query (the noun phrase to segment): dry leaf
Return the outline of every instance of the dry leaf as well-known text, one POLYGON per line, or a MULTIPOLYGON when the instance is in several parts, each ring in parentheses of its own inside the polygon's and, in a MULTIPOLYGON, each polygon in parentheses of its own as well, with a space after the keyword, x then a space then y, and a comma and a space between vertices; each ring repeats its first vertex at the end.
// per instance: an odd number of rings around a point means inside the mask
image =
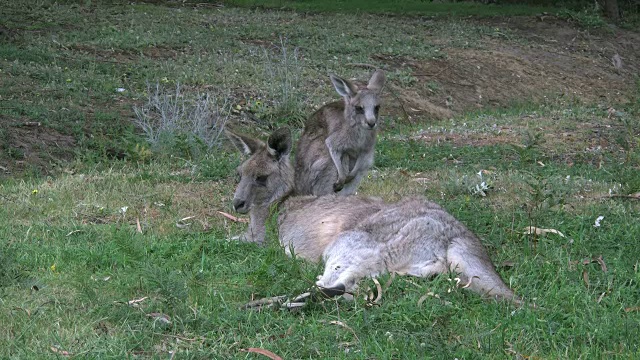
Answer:
POLYGON ((171 322, 170 318, 168 315, 160 313, 151 313, 147 314, 148 317, 152 317, 154 321, 155 320, 162 322, 166 324, 170 324, 171 322))
POLYGON ((28 316, 29 318, 31 315, 31 313, 29 309, 25 309, 20 307, 14 307, 14 310, 21 310, 25 312, 28 316))
POLYGON ((600 255, 596 258, 594 258, 594 261, 598 262, 598 265, 599 263, 603 272, 607 272, 607 268, 602 256, 603 255, 600 255))
POLYGON ((350 327, 344 323, 340 321, 330 321, 329 324, 336 325, 343 327, 349 330, 354 336, 357 341, 360 342, 360 341, 354 330, 350 327))
POLYGON ((597 256, 599 257, 587 258, 583 260, 582 259, 582 264, 585 265, 587 265, 593 262, 597 262, 600 266, 602 271, 605 272, 609 271, 608 270, 603 258, 602 255, 597 256))
POLYGON ((187 227, 191 225, 192 224, 185 221, 195 218, 195 216, 188 216, 177 221, 176 226, 179 228, 183 228, 187 227))
POLYGON ((625 312, 640 311, 640 306, 635 306, 637 307, 629 307, 625 308, 625 312))
POLYGON ((582 274, 583 280, 588 288, 590 286, 588 273, 586 269, 584 269, 582 274))
POLYGON ((568 264, 568 269, 571 270, 576 270, 576 265, 581 261, 577 260, 573 260, 575 261, 569 261, 568 264))
POLYGON ((148 297, 144 297, 142 298, 136 299, 128 301, 127 304, 130 305, 135 306, 145 300, 149 298, 148 297))
POLYGON ((73 354, 67 351, 63 350, 62 350, 57 346, 52 346, 51 345, 50 350, 56 354, 63 356, 72 356, 73 354))
POLYGON ((140 222, 138 216, 136 219, 136 226, 137 232, 142 234, 142 231, 140 222))
POLYGON ((549 229, 539 228, 532 226, 525 228, 525 231, 522 233, 529 235, 534 234, 543 236, 547 234, 548 233, 553 233, 558 235, 562 237, 565 237, 565 235, 559 231, 554 229, 549 229))
POLYGON ((231 220, 232 221, 237 222, 248 223, 249 221, 248 219, 244 218, 239 218, 227 213, 220 211, 215 211, 218 213, 231 220))
POLYGON ((604 218, 604 216, 598 216, 595 221, 594 225, 592 226, 596 227, 600 227, 601 226, 601 222, 604 218))
POLYGON ((271 359, 274 360, 283 360, 281 357, 270 351, 265 349, 259 348, 249 348, 245 349, 240 349, 240 351, 260 354, 266 356, 271 359))
POLYGON ((466 288, 470 287, 474 278, 479 278, 478 276, 474 276, 469 279, 468 283, 464 284, 461 285, 461 279, 459 278, 455 278, 456 281, 456 285, 461 288, 466 288))
POLYGON ((373 303, 378 304, 380 301, 382 297, 382 288, 379 282, 376 278, 372 278, 372 279, 376 286, 377 290, 377 295, 375 299, 374 301, 373 299, 373 303))
POLYGON ((433 292, 428 292, 428 293, 422 296, 418 301, 417 305, 419 306, 429 297, 435 297, 439 299, 440 298, 438 294, 434 294, 433 292))

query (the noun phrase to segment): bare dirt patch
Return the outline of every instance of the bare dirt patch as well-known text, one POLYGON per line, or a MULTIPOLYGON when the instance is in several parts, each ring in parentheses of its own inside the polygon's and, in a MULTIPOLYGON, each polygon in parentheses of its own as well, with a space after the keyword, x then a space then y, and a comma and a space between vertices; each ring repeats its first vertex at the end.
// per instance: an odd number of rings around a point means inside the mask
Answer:
MULTIPOLYGON (((463 111, 502 106, 525 101, 542 102, 550 98, 591 103, 620 104, 629 102, 633 95, 632 89, 640 70, 640 34, 622 29, 602 30, 595 33, 575 27, 560 19, 520 18, 477 20, 478 25, 490 26, 497 29, 503 29, 509 41, 493 38, 471 48, 445 47, 446 58, 420 62, 410 59, 402 59, 374 55, 375 60, 385 62, 390 69, 409 68, 417 82, 409 88, 391 83, 392 96, 388 94, 392 112, 412 118, 416 116, 426 116, 437 119, 448 118, 463 111), (612 59, 617 55, 622 59, 622 67, 616 67, 612 59)), ((428 37, 424 40, 440 44, 440 39, 428 37)))
POLYGON ((21 172, 29 168, 35 168, 46 172, 62 161, 73 160, 75 141, 72 136, 62 134, 55 130, 42 125, 36 122, 20 121, 0 116, 0 126, 3 130, 2 135, 0 153, 0 177, 21 172))

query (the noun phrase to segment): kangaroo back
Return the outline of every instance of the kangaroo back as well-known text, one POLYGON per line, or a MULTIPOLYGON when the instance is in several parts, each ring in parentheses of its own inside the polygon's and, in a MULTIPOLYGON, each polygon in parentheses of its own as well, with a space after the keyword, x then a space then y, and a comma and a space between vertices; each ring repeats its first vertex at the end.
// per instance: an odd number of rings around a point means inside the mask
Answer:
POLYGON ((379 110, 381 102, 380 93, 385 81, 384 71, 376 70, 365 88, 359 90, 352 82, 333 75, 329 76, 336 90, 344 100, 326 104, 310 116, 306 123, 305 128, 298 143, 295 165, 296 174, 295 183, 296 193, 302 195, 324 195, 336 192, 340 195, 350 195, 355 193, 360 182, 373 163, 374 148, 377 134, 379 110))

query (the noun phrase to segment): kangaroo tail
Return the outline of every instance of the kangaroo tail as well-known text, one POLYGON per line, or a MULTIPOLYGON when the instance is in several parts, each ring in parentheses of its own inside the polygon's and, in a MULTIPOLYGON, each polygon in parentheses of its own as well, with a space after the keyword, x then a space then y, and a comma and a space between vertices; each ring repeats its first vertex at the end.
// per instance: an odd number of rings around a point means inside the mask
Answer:
POLYGON ((451 271, 458 273, 458 286, 469 289, 485 297, 503 301, 508 301, 518 305, 524 305, 522 299, 515 295, 512 289, 508 287, 496 271, 490 259, 481 244, 470 243, 467 241, 454 241, 447 252, 447 260, 451 271))

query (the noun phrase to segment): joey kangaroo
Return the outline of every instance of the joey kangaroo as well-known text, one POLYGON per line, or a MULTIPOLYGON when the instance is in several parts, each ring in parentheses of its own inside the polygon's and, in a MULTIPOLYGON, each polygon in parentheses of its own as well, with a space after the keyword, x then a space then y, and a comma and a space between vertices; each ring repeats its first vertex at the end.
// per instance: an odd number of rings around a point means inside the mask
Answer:
POLYGON ((292 252, 311 262, 325 261, 325 268, 316 285, 332 296, 354 290, 359 279, 367 276, 375 276, 386 271, 423 277, 451 271, 459 274, 460 285, 486 296, 521 303, 514 293, 500 278, 480 240, 462 224, 438 205, 421 198, 407 198, 395 203, 385 203, 381 199, 353 196, 342 197, 335 194, 321 196, 296 196, 294 192, 293 171, 289 158, 291 147, 291 135, 288 129, 282 128, 273 132, 266 143, 246 136, 227 131, 227 136, 248 158, 237 168, 241 179, 234 194, 233 205, 237 213, 250 213, 249 240, 263 243, 265 236, 265 223, 272 205, 278 206, 279 241, 289 256, 292 252))
POLYGON ((350 195, 355 193, 360 182, 373 163, 377 129, 378 114, 380 106, 380 93, 385 81, 385 76, 383 70, 376 70, 365 88, 360 90, 349 81, 334 75, 329 76, 336 90, 343 98, 343 101, 337 101, 325 105, 312 114, 305 124, 305 128, 298 143, 295 164, 295 189, 298 194, 326 195, 336 192, 341 195, 350 195))

